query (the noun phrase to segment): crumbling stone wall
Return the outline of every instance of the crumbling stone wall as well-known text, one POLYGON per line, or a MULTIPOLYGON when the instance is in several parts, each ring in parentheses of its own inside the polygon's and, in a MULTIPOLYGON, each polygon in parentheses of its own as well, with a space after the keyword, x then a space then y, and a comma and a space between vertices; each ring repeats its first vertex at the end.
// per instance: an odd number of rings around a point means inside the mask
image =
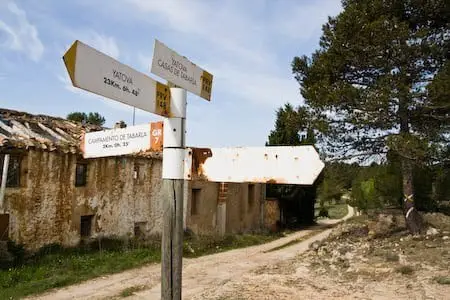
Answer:
POLYGON ((278 199, 267 199, 264 203, 264 227, 272 231, 277 231, 278 229, 278 223, 280 220, 280 213, 279 204, 277 200, 278 199))
POLYGON ((187 221, 186 223, 188 228, 197 234, 209 234, 214 233, 216 229, 217 213, 218 189, 219 184, 214 182, 196 181, 189 181, 188 184, 189 187, 188 192, 188 202, 186 215, 187 221), (196 212, 193 211, 193 194, 192 190, 196 189, 199 190, 196 206, 196 212))
MULTIPOLYGON (((6 211, 9 215, 9 237, 16 242, 24 244, 28 249, 36 249, 47 244, 56 243, 66 246, 75 246, 81 241, 81 217, 91 216, 89 238, 105 236, 131 237, 137 234, 146 236, 160 235, 162 226, 162 201, 167 201, 168 197, 163 187, 161 159, 125 156, 100 158, 84 160, 79 155, 37 150, 29 150, 21 153, 20 187, 6 188, 5 205, 6 211), (75 186, 76 165, 81 162, 87 164, 87 180, 85 186, 75 186)), ((186 225, 197 234, 216 234, 218 229, 217 218, 219 183, 193 180, 187 183, 186 225), (201 190, 201 199, 197 202, 197 213, 192 215, 192 188, 201 190)), ((262 196, 260 184, 254 184, 250 189, 255 197, 249 200, 249 184, 229 184, 226 202, 226 233, 243 232, 259 228, 262 196)))
POLYGON ((86 186, 75 187, 75 172, 76 164, 81 158, 73 154, 32 150, 26 152, 22 158, 21 165, 20 187, 6 189, 5 206, 10 215, 10 238, 19 243, 25 244, 27 248, 35 249, 50 243, 57 243, 67 246, 76 245, 80 240, 80 222, 81 216, 92 215, 91 237, 102 236, 134 236, 135 224, 140 224, 140 228, 147 235, 161 233, 161 204, 162 190, 161 170, 162 164, 160 159, 154 159, 131 157, 114 157, 86 160, 87 166, 87 182, 86 186))
MULTIPOLYGON (((259 184, 253 184, 252 192, 253 198, 249 200, 249 185, 246 183, 227 183, 227 194, 225 199, 226 207, 225 229, 226 233, 240 233, 259 229, 261 226, 261 203, 263 203, 262 194, 263 185, 259 184)), ((219 195, 220 183, 200 181, 195 180, 189 183, 187 211, 187 227, 197 234, 216 234, 219 232, 220 222, 218 215, 219 195), (200 198, 196 200, 197 213, 193 214, 193 190, 200 190, 200 198)))
POLYGON ((226 233, 239 233, 261 228, 260 220, 261 214, 262 193, 263 184, 253 184, 253 185, 245 183, 241 184, 237 183, 229 183, 228 188, 227 210, 226 212, 227 216, 226 233), (249 199, 249 192, 252 188, 248 186, 253 186, 253 199, 249 199))

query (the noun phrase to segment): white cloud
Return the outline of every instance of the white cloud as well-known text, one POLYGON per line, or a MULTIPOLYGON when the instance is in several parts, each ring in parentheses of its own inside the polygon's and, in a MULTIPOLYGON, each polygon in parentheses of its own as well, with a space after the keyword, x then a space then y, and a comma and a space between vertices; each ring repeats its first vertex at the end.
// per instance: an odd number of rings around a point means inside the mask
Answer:
MULTIPOLYGON (((132 112, 132 107, 114 100, 112 100, 96 94, 73 86, 69 76, 65 70, 60 73, 65 75, 56 74, 56 77, 63 85, 66 90, 77 95, 86 99, 92 99, 92 101, 100 101, 104 104, 116 110, 126 112, 132 112)), ((136 109, 136 116, 143 116, 148 117, 150 113, 143 111, 139 109, 136 109)))
POLYGON ((85 38, 84 42, 88 44, 92 47, 116 59, 118 59, 120 55, 120 51, 118 46, 114 37, 108 36, 101 34, 98 33, 94 31, 91 31, 86 34, 85 33, 85 38))
POLYGON ((37 62, 41 59, 44 51, 44 46, 39 38, 38 29, 28 21, 25 11, 20 9, 15 3, 11 2, 7 4, 7 9, 12 16, 14 16, 16 23, 14 24, 9 24, 0 19, 0 31, 2 31, 6 34, 7 38, 4 42, 0 41, 0 45, 11 50, 19 52, 25 55, 30 59, 37 62))
POLYGON ((114 58, 115 59, 119 59, 121 53, 118 45, 116 41, 115 37, 104 35, 106 34, 101 34, 93 30, 80 30, 82 31, 74 30, 66 30, 65 32, 66 40, 71 41, 63 47, 60 45, 55 45, 59 52, 61 56, 67 51, 75 40, 79 40, 84 43, 94 48, 99 51, 104 53, 114 58))
MULTIPOLYGON (((73 31, 67 35, 73 36, 77 36, 81 41, 98 50, 116 59, 118 59, 120 55, 120 51, 118 46, 114 37, 104 35, 98 33, 94 31, 85 31, 81 33, 73 31)), ((56 75, 57 79, 62 83, 65 89, 71 92, 86 98, 99 99, 116 109, 122 110, 127 109, 126 105, 113 101, 106 99, 103 97, 90 92, 88 92, 73 86, 69 76, 61 59, 61 63, 58 71, 56 75)), ((66 45, 63 50, 58 46, 61 57, 69 49, 71 45, 66 45)))
POLYGON ((333 16, 338 14, 341 10, 341 5, 340 1, 332 0, 322 0, 320 1, 313 1, 309 2, 305 1, 298 1, 294 6, 287 9, 282 5, 278 6, 273 13, 271 30, 276 34, 280 34, 295 40, 306 40, 320 33, 321 25, 326 21, 329 15, 333 16))
MULTIPOLYGON (((204 50, 213 50, 208 47, 208 44, 212 44, 215 50, 220 48, 220 53, 227 53, 233 57, 257 63, 263 63, 272 55, 265 51, 261 38, 264 34, 265 29, 258 24, 257 20, 252 19, 239 11, 239 5, 234 5, 233 2, 225 2, 175 1, 171 0, 161 1, 133 0, 121 0, 133 4, 134 4, 138 11, 145 14, 145 20, 156 25, 163 25, 174 31, 182 34, 186 37, 197 37, 203 40, 203 44, 204 50), (258 48, 257 55, 255 55, 255 48, 258 48)), ((217 51, 212 51, 211 54, 218 55, 217 51)))
MULTIPOLYGON (((290 50, 295 53, 302 48, 302 44, 319 34, 322 24, 326 22, 328 15, 336 15, 341 8, 339 0, 283 2, 273 6, 273 2, 255 1, 224 1, 220 2, 202 1, 177 1, 121 0, 132 4, 137 8, 135 16, 141 15, 146 21, 163 28, 164 32, 169 31, 162 40, 170 47, 177 47, 177 45, 186 45, 185 49, 173 48, 183 55, 191 56, 193 61, 214 74, 215 80, 213 91, 225 91, 232 94, 236 97, 273 107, 289 101, 297 101, 301 98, 298 85, 293 78, 289 65, 290 57, 284 61, 290 50), (292 48, 292 44, 298 44, 300 49, 296 51, 283 48, 286 44, 292 48)), ((139 63, 148 66, 152 55, 138 54, 139 63)))
POLYGON ((137 57, 139 65, 146 71, 150 70, 151 65, 152 63, 152 59, 153 59, 151 55, 147 55, 140 53, 138 53, 137 57))
MULTIPOLYGON (((255 72, 251 69, 243 69, 228 65, 222 65, 212 69, 216 74, 216 86, 224 91, 222 92, 241 98, 259 105, 276 106, 280 106, 287 102, 297 101, 300 97, 298 83, 292 78, 271 73, 255 72)), ((215 92, 213 89, 213 97, 215 92)))

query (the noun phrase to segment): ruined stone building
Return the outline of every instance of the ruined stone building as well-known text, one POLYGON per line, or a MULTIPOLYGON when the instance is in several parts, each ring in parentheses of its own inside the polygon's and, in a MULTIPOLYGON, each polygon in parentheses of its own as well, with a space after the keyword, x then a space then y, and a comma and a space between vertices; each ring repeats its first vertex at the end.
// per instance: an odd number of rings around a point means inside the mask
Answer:
MULTIPOLYGON (((0 238, 4 240, 8 238, 22 244, 31 249, 36 249, 46 244, 57 243, 67 246, 77 245, 83 238, 103 236, 148 236, 160 234, 162 221, 161 202, 166 198, 161 177, 162 153, 151 152, 134 155, 89 159, 83 159, 79 146, 83 132, 102 130, 99 126, 84 125, 59 118, 0 109, 0 169, 3 169, 6 153, 9 159, 5 188, 0 191, 0 238)), ((263 223, 263 184, 225 184, 192 180, 185 186, 185 226, 197 234, 218 234, 243 232, 259 228, 263 223)))

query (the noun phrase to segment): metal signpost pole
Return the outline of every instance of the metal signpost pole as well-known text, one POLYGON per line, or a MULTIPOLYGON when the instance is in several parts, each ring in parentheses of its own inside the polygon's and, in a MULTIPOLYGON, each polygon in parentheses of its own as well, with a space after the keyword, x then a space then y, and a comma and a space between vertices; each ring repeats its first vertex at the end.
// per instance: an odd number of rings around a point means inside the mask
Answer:
POLYGON ((185 161, 185 129, 186 107, 186 90, 179 88, 171 88, 171 110, 174 117, 164 119, 164 126, 163 172, 164 186, 168 196, 167 199, 162 199, 163 215, 162 249, 161 278, 161 299, 166 300, 181 299, 182 273, 183 233, 183 208, 185 161))

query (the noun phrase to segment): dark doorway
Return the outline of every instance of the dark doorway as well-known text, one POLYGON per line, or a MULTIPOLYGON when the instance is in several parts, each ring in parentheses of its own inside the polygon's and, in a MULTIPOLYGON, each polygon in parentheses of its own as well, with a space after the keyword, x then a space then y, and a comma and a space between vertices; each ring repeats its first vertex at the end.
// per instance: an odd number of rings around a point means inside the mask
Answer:
POLYGON ((9 214, 0 214, 0 241, 7 241, 9 237, 9 214))

